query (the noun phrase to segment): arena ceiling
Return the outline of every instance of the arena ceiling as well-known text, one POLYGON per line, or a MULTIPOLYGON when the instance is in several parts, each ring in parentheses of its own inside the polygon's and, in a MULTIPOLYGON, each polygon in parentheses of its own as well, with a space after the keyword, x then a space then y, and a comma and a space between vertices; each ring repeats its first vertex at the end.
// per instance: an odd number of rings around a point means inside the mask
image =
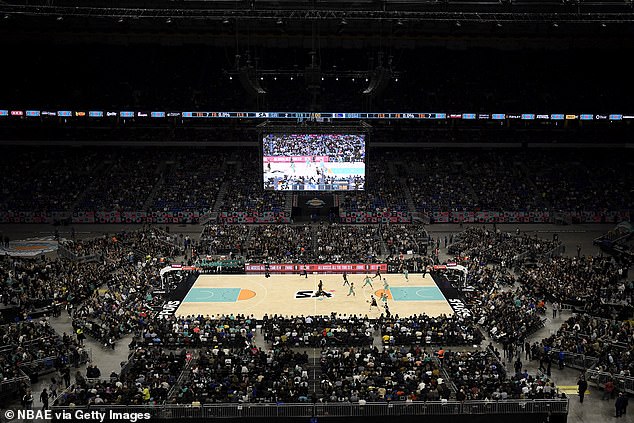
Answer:
POLYGON ((362 47, 381 44, 404 48, 464 41, 467 37, 470 43, 498 44, 502 47, 533 42, 555 46, 571 42, 610 45, 628 43, 634 34, 634 12, 632 0, 597 1, 575 0, 492 0, 488 1, 452 0, 368 0, 348 2, 325 0, 290 1, 254 0, 160 0, 154 1, 132 0, 109 1, 103 0, 9 0, 0 2, 0 31, 4 42, 43 38, 60 42, 154 42, 174 44, 193 42, 214 45, 233 45, 238 40, 249 39, 250 43, 273 47, 308 47, 317 37, 321 47, 362 47))

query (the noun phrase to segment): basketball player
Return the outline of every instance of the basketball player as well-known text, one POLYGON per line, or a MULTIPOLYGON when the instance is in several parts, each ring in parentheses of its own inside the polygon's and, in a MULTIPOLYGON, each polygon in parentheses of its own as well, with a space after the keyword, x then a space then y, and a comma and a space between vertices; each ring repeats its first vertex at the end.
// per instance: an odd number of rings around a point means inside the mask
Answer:
POLYGON ((407 267, 404 267, 403 273, 405 277, 405 280, 408 281, 408 271, 407 267))
POLYGON ((371 278, 366 274, 362 288, 369 284, 370 288, 373 288, 371 281, 371 278))
POLYGON ((350 286, 350 284, 347 277, 347 273, 345 271, 343 274, 343 286, 347 285, 350 286))
POLYGON ((383 290, 386 291, 389 289, 389 285, 386 279, 387 278, 383 278, 383 290))
POLYGON ((325 295, 325 292, 323 290, 323 282, 324 281, 320 280, 318 286, 318 290, 316 294, 317 298, 318 297, 322 295, 325 295))
POLYGON ((303 267, 302 274, 301 272, 300 276, 305 276, 305 278, 309 277, 307 275, 307 269, 305 265, 303 267))
POLYGON ((385 314, 387 318, 390 318, 391 316, 391 314, 387 303, 386 302, 384 306, 385 312, 385 314))
POLYGON ((380 280, 381 278, 380 267, 377 267, 376 274, 371 278, 373 279, 377 277, 379 277, 380 280))
POLYGON ((356 296, 354 289, 354 282, 351 282, 349 287, 349 291, 347 295, 348 296, 352 295, 355 296, 356 296))
POLYGON ((384 304, 384 305, 388 305, 387 304, 388 297, 386 292, 384 290, 381 295, 381 299, 384 304))
POLYGON ((377 310, 380 310, 377 303, 376 298, 372 295, 371 294, 370 305, 370 312, 372 309, 372 307, 376 307, 377 310))

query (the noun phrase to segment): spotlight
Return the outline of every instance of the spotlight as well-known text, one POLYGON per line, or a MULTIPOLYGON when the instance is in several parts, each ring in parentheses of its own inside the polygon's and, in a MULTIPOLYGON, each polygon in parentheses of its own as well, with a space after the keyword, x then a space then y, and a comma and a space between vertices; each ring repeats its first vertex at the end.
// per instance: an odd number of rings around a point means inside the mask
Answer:
POLYGON ((171 18, 167 18, 166 21, 167 24, 169 24, 173 21, 172 20, 171 18))
POLYGON ((223 18, 222 23, 225 24, 225 25, 230 23, 230 20, 227 18, 223 18))
POLYGON ((58 21, 62 21, 64 19, 63 16, 59 16, 55 19, 58 21))
POLYGON ((277 25, 283 25, 284 22, 280 17, 276 22, 277 25))
POLYGON ((552 27, 556 28, 559 27, 558 23, 556 22, 555 21, 552 25, 552 27))
POLYGON ((232 80, 233 79, 232 76, 229 76, 229 79, 232 80))
POLYGON ((120 18, 116 21, 119 23, 123 23, 124 21, 124 19, 122 18, 120 18))
POLYGON ((399 18, 396 24, 398 26, 403 26, 404 24, 402 20, 400 19, 399 18))
POLYGON ((347 25, 347 22, 345 18, 342 18, 340 22, 340 25, 347 25))
POLYGON ((456 21, 455 24, 456 27, 461 27, 461 23, 460 21, 456 21))
POLYGON ((264 78, 262 77, 260 77, 260 80, 264 80, 264 78))

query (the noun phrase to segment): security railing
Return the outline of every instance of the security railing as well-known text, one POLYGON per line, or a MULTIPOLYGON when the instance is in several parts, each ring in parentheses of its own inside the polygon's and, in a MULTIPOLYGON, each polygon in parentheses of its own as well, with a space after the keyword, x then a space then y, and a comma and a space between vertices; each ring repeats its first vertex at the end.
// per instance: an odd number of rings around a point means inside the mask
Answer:
POLYGON ((617 391, 627 392, 634 395, 634 377, 620 375, 602 371, 595 368, 586 370, 586 380, 602 388, 608 380, 612 380, 617 391))
MULTIPOLYGON (((598 358, 582 354, 575 353, 564 351, 564 360, 565 366, 586 371, 584 370, 592 368, 598 363, 598 358)), ((555 349, 550 350, 555 355, 553 356, 558 358, 559 350, 555 349)))
POLYGON ((2 381, 0 384, 0 397, 4 397, 20 391, 20 387, 24 385, 30 388, 30 379, 22 370, 18 370, 20 376, 2 381))
POLYGON ((542 257, 547 257, 551 258, 555 257, 559 257, 563 255, 565 251, 565 246, 562 244, 556 246, 551 250, 543 254, 542 253, 542 257))
POLYGON ((59 242, 57 251, 59 256, 66 259, 79 263, 84 263, 98 261, 98 256, 94 253, 86 254, 81 256, 71 251, 63 242, 59 242))
MULTIPOLYGON (((39 359, 33 360, 29 362, 20 363, 19 367, 28 374, 36 374, 41 375, 58 370, 56 366, 59 356, 55 355, 39 359)), ((91 361, 92 353, 91 349, 82 349, 79 354, 78 364, 82 364, 91 361)))
POLYGON ((556 399, 540 399, 489 401, 484 400, 459 402, 455 401, 368 403, 323 403, 263 404, 259 403, 192 405, 147 405, 73 406, 72 408, 60 406, 50 407, 56 411, 98 410, 103 412, 122 413, 148 413, 152 418, 169 419, 250 418, 313 417, 388 416, 423 415, 454 415, 465 414, 469 415, 496 414, 567 414, 569 409, 569 398, 558 398, 556 399))

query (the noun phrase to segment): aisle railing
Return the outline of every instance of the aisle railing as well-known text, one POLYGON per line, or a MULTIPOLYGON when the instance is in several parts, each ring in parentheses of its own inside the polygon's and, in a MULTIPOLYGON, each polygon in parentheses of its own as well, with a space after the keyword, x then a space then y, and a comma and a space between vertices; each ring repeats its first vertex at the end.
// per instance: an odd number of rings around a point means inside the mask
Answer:
MULTIPOLYGON (((451 415, 466 414, 470 415, 495 414, 567 414, 569 409, 569 398, 557 398, 555 399, 519 399, 496 401, 488 401, 484 400, 459 402, 455 401, 368 403, 291 403, 287 404, 259 403, 187 405, 145 405, 73 406, 71 411, 82 410, 91 410, 110 411, 114 413, 148 413, 152 418, 173 419, 250 418, 312 417, 389 416, 422 415, 451 415)), ((69 407, 51 406, 52 410, 61 411, 69 407)))
POLYGON ((634 394, 634 377, 617 375, 594 368, 586 370, 586 380, 591 383, 603 388, 606 382, 611 379, 614 383, 616 390, 634 394))

